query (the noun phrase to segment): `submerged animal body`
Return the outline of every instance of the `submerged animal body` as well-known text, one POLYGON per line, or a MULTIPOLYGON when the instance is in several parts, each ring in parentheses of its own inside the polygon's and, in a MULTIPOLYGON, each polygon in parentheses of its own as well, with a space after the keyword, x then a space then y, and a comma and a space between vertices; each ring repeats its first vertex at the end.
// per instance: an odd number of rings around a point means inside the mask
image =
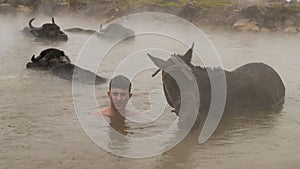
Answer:
MULTIPOLYGON (((211 105, 212 101, 212 88, 211 77, 218 79, 225 76, 226 85, 225 88, 225 101, 224 113, 237 112, 242 110, 253 111, 266 109, 283 104, 285 95, 285 87, 281 79, 275 70, 271 67, 263 63, 248 63, 232 71, 227 71, 220 68, 214 68, 216 69, 202 67, 193 65, 191 61, 193 50, 193 46, 183 55, 173 55, 166 61, 152 56, 148 54, 151 59, 159 68, 159 69, 153 76, 162 70, 162 79, 165 96, 169 105, 174 108, 174 112, 178 115, 182 126, 187 118, 191 118, 184 112, 180 112, 182 104, 189 103, 185 100, 181 100, 187 94, 194 95, 194 91, 188 91, 193 89, 185 88, 181 90, 178 84, 184 84, 191 80, 188 76, 193 77, 197 84, 197 89, 199 93, 199 98, 197 98, 199 107, 198 112, 198 118, 201 118, 200 122, 207 117, 207 113, 216 105, 211 105), (176 80, 172 77, 177 77, 176 80)), ((214 91, 218 91, 218 88, 214 91)))
POLYGON ((100 38, 107 39, 111 39, 113 40, 118 39, 122 40, 127 38, 132 37, 135 35, 135 32, 132 30, 124 27, 123 25, 115 23, 111 23, 113 24, 109 24, 107 27, 103 28, 101 23, 100 28, 100 30, 99 31, 87 29, 77 28, 64 29, 66 30, 64 31, 76 33, 81 33, 88 34, 90 35, 95 34, 100 38))
POLYGON ((106 28, 102 28, 102 25, 100 25, 100 32, 99 36, 107 38, 116 39, 120 38, 121 39, 125 39, 131 37, 135 35, 135 32, 133 30, 126 28, 122 25, 115 23, 111 23, 113 24, 109 24, 106 28))
POLYGON ((63 79, 71 80, 73 79, 88 84, 97 84, 95 85, 101 84, 106 82, 106 79, 97 75, 89 70, 83 69, 71 63, 71 62, 68 56, 66 56, 64 52, 60 50, 53 48, 48 48, 50 49, 43 50, 40 54, 39 56, 35 57, 35 55, 32 56, 31 61, 32 62, 27 63, 26 68, 38 70, 49 71, 53 74, 63 79))
POLYGON ((35 18, 32 18, 29 22, 29 27, 25 27, 23 30, 24 33, 33 35, 34 36, 40 39, 44 39, 54 41, 66 41, 68 40, 68 36, 62 31, 61 31, 59 26, 55 23, 53 16, 52 18, 52 23, 48 23, 44 24, 40 27, 36 27, 32 25, 32 23, 35 18))

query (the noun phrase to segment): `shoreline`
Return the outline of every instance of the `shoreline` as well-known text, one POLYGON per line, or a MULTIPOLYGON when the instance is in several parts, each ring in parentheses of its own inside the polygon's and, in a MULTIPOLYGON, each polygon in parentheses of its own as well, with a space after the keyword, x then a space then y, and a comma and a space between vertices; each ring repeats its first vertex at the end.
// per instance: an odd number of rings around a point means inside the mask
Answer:
POLYGON ((146 0, 140 1, 105 0, 95 1, 71 0, 57 0, 51 1, 43 0, 37 1, 31 0, 8 2, 4 0, 0 5, 0 15, 22 15, 33 16, 41 14, 47 16, 77 15, 78 16, 98 19, 102 19, 104 24, 108 23, 113 20, 131 14, 142 12, 162 12, 178 16, 196 25, 213 29, 218 29, 240 31, 265 32, 273 32, 296 33, 300 32, 300 3, 286 3, 282 2, 278 3, 263 3, 241 4, 235 0, 204 0, 180 2, 176 1, 160 1, 160 3, 154 3, 159 0, 150 1, 146 0))

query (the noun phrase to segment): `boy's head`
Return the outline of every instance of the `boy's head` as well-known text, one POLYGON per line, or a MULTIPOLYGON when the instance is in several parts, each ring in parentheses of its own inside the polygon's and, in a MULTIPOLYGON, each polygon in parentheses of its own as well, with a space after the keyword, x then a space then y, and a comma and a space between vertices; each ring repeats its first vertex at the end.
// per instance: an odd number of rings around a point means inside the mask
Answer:
POLYGON ((119 76, 116 76, 112 79, 111 80, 109 84, 109 90, 110 92, 112 88, 117 88, 127 90, 128 90, 130 94, 131 90, 131 84, 130 80, 126 77, 122 75, 117 75, 119 76))
POLYGON ((119 76, 116 76, 110 81, 109 86, 108 97, 110 98, 111 104, 114 108, 120 112, 124 111, 128 102, 132 95, 131 92, 131 84, 130 80, 126 77, 121 75, 117 75, 119 76))

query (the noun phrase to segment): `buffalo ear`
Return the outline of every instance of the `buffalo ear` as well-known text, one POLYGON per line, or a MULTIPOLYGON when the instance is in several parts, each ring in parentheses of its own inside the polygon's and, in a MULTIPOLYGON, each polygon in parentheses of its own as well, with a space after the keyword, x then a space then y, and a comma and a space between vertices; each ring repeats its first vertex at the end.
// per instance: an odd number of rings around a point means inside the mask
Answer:
POLYGON ((186 63, 190 63, 191 61, 192 55, 193 53, 194 41, 190 49, 184 54, 183 59, 185 62, 186 63))
POLYGON ((153 56, 148 53, 147 54, 155 65, 162 70, 166 67, 166 61, 163 60, 159 58, 153 56))
POLYGON ((100 27, 99 32, 101 32, 103 31, 103 25, 101 23, 100 25, 99 29, 100 27))

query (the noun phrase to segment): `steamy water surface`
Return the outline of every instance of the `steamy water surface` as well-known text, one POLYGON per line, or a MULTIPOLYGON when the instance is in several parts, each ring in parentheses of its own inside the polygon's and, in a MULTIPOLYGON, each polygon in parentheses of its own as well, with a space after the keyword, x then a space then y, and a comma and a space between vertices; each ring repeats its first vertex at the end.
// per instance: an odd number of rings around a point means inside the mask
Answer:
MULTIPOLYGON (((101 168, 113 169, 118 168, 167 168, 195 168, 224 169, 240 168, 251 169, 261 168, 284 169, 297 169, 300 165, 300 80, 298 75, 300 70, 299 53, 300 35, 292 35, 276 33, 250 33, 203 30, 215 46, 225 69, 232 70, 243 64, 256 61, 261 61, 270 65, 281 75, 286 87, 286 99, 282 109, 278 112, 264 112, 253 114, 241 113, 241 115, 225 119, 211 138, 204 144, 197 143, 199 131, 192 131, 184 141, 174 148, 160 155, 148 158, 136 159, 121 157, 108 152, 96 145, 97 141, 90 139, 91 134, 86 134, 78 119, 78 110, 88 117, 100 107, 109 105, 106 95, 108 84, 100 85, 95 87, 97 104, 85 99, 80 100, 80 109, 76 108, 72 98, 82 98, 83 93, 77 93, 72 90, 72 82, 57 78, 47 72, 40 72, 24 69, 33 54, 37 55, 46 48, 53 47, 64 50, 75 64, 77 60, 82 59, 82 67, 93 69, 88 65, 98 58, 96 49, 110 44, 106 40, 90 38, 88 35, 69 33, 69 41, 52 43, 38 41, 23 35, 20 31, 27 23, 30 18, 14 18, 1 16, 0 21, 0 58, 0 122, 0 168, 101 168), (96 50, 85 50, 81 48, 85 45, 86 49, 92 48, 96 50)), ((162 85, 160 75, 151 79, 151 75, 156 69, 150 63, 143 49, 144 46, 151 48, 163 48, 180 54, 185 52, 186 48, 178 42, 167 38, 154 35, 143 35, 120 43, 111 49, 101 61, 97 70, 97 74, 107 78, 119 73, 128 74, 141 66, 141 71, 133 76, 133 96, 130 106, 150 119, 141 127, 127 121, 127 134, 136 137, 152 136, 165 130, 177 119, 168 106, 158 107, 157 111, 147 111, 151 106, 152 100, 162 100, 161 105, 165 104, 164 98, 161 92, 162 85), (142 69, 150 65, 153 67, 142 69), (124 60, 127 55, 131 56, 124 60)), ((103 130, 96 138, 109 144, 111 149, 141 152, 152 149, 163 149, 165 140, 159 140, 155 143, 132 148, 129 141, 115 143, 109 139, 110 132, 105 124, 96 124, 91 119, 91 126, 95 126, 103 130)), ((76 26, 92 29, 98 29, 100 22, 96 20, 76 17, 56 17, 56 22, 63 28, 70 28, 76 26)), ((51 20, 46 17, 38 17, 34 23, 38 25, 51 20)), ((88 87, 83 84, 76 84, 83 91, 88 87)), ((193 63, 202 64, 194 58, 193 63)), ((90 117, 94 119, 101 117, 90 117)))

